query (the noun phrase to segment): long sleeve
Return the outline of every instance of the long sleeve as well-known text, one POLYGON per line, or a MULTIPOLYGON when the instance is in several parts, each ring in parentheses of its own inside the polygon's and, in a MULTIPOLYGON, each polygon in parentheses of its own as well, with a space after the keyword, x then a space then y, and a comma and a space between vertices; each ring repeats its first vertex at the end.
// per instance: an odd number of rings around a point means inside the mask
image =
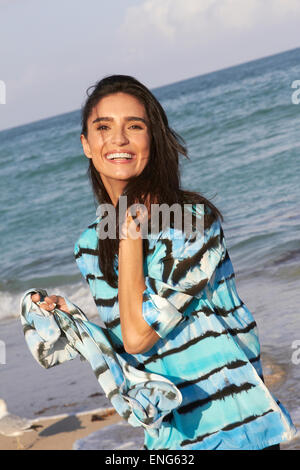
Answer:
MULTIPOLYGON (((145 319, 158 333, 162 339, 157 346, 143 354, 130 355, 124 352, 121 343, 117 290, 108 285, 98 264, 98 252, 97 220, 90 225, 79 238, 75 251, 76 260, 82 274, 88 282, 100 314, 108 329, 101 328, 74 316, 65 320, 74 321, 73 327, 61 327, 73 346, 74 342, 68 331, 79 328, 77 347, 90 363, 103 390, 119 414, 133 426, 140 425, 145 428, 145 449, 188 449, 239 448, 255 450, 294 436, 294 430, 291 421, 279 402, 270 395, 260 377, 260 351, 255 322, 251 314, 237 294, 232 263, 226 249, 223 231, 219 220, 214 220, 209 211, 203 212, 204 233, 202 238, 182 235, 178 237, 172 229, 149 236, 144 268, 146 288, 143 294, 143 314, 145 319)), ((64 321, 64 316, 58 311, 59 318, 64 321)))
MULTIPOLYGON (((71 347, 68 340, 57 323, 54 315, 44 310, 42 315, 37 306, 31 300, 31 294, 37 292, 37 289, 33 288, 27 290, 24 294, 21 300, 21 321, 27 345, 33 356, 40 365, 47 369, 62 363, 73 359, 78 356, 78 351, 71 347)), ((82 275, 86 280, 86 273, 87 269, 82 257, 79 257, 76 261, 82 275)), ((78 306, 75 308, 73 304, 65 295, 65 299, 71 314, 79 310, 83 316, 84 314, 78 306)), ((79 250, 76 242, 74 251, 75 257, 79 250)), ((39 289, 40 292, 46 293, 43 289, 39 289)), ((85 360, 81 355, 80 360, 85 360)))
POLYGON ((82 275, 85 280, 87 280, 86 277, 88 273, 88 269, 84 260, 84 257, 80 255, 80 250, 81 250, 79 245, 77 241, 74 246, 74 252, 75 260, 77 264, 78 268, 82 275))
POLYGON ((31 294, 38 291, 35 289, 29 289, 24 294, 21 300, 21 321, 26 342, 29 349, 36 361, 43 367, 47 369, 64 362, 75 358, 79 354, 70 345, 67 339, 64 335, 56 322, 53 314, 45 311, 44 315, 41 315, 37 306, 31 300, 31 294))
POLYGON ((21 302, 21 315, 26 341, 34 357, 43 367, 47 368, 75 357, 78 353, 89 362, 105 394, 120 415, 132 426, 143 426, 154 436, 158 437, 158 430, 164 417, 180 404, 182 400, 182 394, 171 381, 160 375, 139 370, 134 367, 115 351, 108 338, 106 330, 88 320, 84 313, 74 304, 65 297, 71 315, 57 309, 51 314, 33 303, 31 299, 31 292, 38 292, 42 295, 48 294, 41 289, 30 289, 25 294, 21 302), (32 312, 35 307, 37 312, 32 312))
POLYGON ((215 270, 226 254, 226 249, 223 231, 219 219, 213 219, 210 213, 204 215, 204 212, 197 211, 196 217, 205 217, 203 233, 193 238, 191 234, 187 239, 183 232, 180 237, 174 228, 163 232, 156 243, 148 265, 148 274, 145 278, 146 289, 143 293, 143 306, 142 313, 145 320, 157 333, 162 338, 166 337, 173 329, 186 319, 184 313, 194 300, 201 298, 204 292, 209 290, 213 282, 215 270))

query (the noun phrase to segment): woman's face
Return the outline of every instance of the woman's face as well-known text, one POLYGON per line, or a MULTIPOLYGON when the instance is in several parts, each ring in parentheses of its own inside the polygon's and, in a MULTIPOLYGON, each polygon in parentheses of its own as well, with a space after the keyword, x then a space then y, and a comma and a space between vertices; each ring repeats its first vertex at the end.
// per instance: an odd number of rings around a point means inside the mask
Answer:
POLYGON ((88 135, 87 139, 81 134, 81 140, 85 155, 92 160, 95 167, 99 172, 105 186, 113 186, 122 182, 126 183, 131 177, 139 175, 145 167, 149 159, 150 149, 150 134, 148 124, 148 118, 143 104, 137 99, 131 95, 120 92, 103 97, 94 108, 88 120, 87 126, 88 130, 88 135))

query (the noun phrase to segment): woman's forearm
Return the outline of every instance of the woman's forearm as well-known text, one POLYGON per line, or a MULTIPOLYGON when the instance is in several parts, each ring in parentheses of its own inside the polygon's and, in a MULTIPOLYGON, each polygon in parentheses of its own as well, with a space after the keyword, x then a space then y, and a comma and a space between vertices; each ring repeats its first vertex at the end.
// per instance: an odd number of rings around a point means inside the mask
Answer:
POLYGON ((129 238, 120 239, 119 250, 119 267, 118 292, 120 315, 122 337, 125 349, 131 354, 144 352, 152 347, 159 338, 158 334, 148 324, 143 318, 142 314, 143 292, 146 288, 143 267, 143 242, 142 238, 133 239, 129 238))

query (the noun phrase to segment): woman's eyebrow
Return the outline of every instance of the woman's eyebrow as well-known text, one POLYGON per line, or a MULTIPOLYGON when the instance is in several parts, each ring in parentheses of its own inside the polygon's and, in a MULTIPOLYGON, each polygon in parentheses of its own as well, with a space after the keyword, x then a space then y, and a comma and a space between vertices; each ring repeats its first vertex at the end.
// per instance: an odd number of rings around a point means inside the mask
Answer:
POLYGON ((147 124, 147 122, 144 118, 132 116, 129 116, 125 118, 128 121, 140 121, 144 123, 145 124, 147 124))
MULTIPOLYGON (((145 124, 147 124, 147 122, 144 118, 133 116, 128 116, 124 118, 126 119, 124 120, 129 121, 140 121, 144 123, 145 124)), ((113 118, 111 117, 99 117, 92 121, 93 124, 98 122, 105 121, 113 121, 113 118)))

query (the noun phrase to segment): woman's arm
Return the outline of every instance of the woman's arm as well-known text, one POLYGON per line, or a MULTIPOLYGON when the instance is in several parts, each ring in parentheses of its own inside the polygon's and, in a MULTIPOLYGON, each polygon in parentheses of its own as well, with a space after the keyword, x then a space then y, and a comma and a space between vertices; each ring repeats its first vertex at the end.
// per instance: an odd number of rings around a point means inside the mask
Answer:
POLYGON ((149 350, 160 338, 160 337, 148 323, 143 318, 142 313, 143 293, 146 288, 143 269, 143 242, 142 238, 133 239, 129 238, 120 239, 119 248, 119 270, 118 291, 120 315, 122 338, 126 352, 133 354, 143 353, 149 350))
MULTIPOLYGON (((146 322, 161 338, 165 338, 189 318, 185 314, 186 309, 190 307, 197 298, 211 294, 215 284, 215 275, 217 267, 226 260, 226 245, 223 231, 219 220, 212 217, 209 210, 196 208, 196 216, 205 220, 203 233, 199 232, 197 237, 190 236, 186 238, 185 234, 172 229, 164 231, 155 242, 147 263, 147 274, 143 280, 139 292, 146 286, 142 296, 143 300, 138 306, 142 305, 142 317, 146 322)), ((137 254, 138 246, 140 258, 142 254, 142 240, 124 240, 119 244, 128 244, 127 248, 132 250, 131 261, 137 254)), ((137 344, 135 353, 145 353, 155 342, 153 336, 145 339, 144 344, 149 344, 148 349, 143 349, 137 344)), ((142 276, 136 272, 136 267, 132 266, 131 275, 136 280, 142 276)), ((126 288, 130 291, 130 285, 126 288)))
MULTIPOLYGON (((173 239, 175 232, 171 234, 167 232, 160 237, 155 246, 155 250, 148 266, 148 276, 144 278, 143 267, 143 245, 142 238, 133 239, 129 237, 120 240, 119 249, 119 302, 122 338, 126 351, 135 354, 147 352, 160 338, 164 338, 171 330, 185 319, 183 312, 195 297, 200 297, 206 286, 211 280, 218 265, 226 255, 226 246, 223 231, 219 220, 214 220, 208 212, 205 216, 207 221, 203 236, 186 238, 184 233, 180 234, 179 240, 173 239), (165 248, 171 244, 172 250, 167 253, 165 248)), ((204 207, 197 209, 195 215, 200 218, 204 217, 204 207)))

